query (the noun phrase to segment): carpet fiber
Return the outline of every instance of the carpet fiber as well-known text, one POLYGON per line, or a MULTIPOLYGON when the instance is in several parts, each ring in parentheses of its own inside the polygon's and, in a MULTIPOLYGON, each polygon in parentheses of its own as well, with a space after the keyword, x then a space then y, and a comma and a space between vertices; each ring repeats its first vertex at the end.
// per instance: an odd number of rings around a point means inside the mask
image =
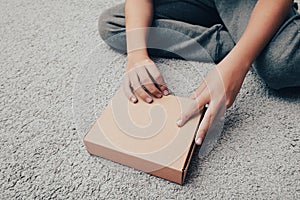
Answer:
MULTIPOLYGON (((235 103, 227 112, 221 137, 213 150, 204 158, 199 158, 199 148, 194 154, 185 184, 181 186, 99 157, 89 155, 83 146, 82 137, 106 105, 118 87, 124 70, 125 58, 108 48, 99 37, 97 27, 97 19, 103 10, 122 1, 100 0, 73 1, 69 0, 38 1, 20 0, 1 0, 0 5, 0 66, 0 198, 4 199, 134 199, 248 199, 252 198, 283 199, 300 199, 300 90, 291 90, 275 91, 268 88, 252 70, 248 74, 235 103)), ((200 79, 190 67, 198 64, 176 60, 157 59, 158 65, 166 75, 170 87, 179 95, 187 95, 200 84, 200 79), (177 86, 181 79, 189 83, 177 86)))

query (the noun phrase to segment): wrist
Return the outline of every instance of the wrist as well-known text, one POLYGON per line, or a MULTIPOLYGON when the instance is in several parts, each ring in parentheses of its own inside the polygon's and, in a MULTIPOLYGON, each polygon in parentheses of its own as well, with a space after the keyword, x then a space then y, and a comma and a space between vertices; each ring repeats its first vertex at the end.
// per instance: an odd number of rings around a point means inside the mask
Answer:
POLYGON ((252 63, 251 59, 247 59, 247 57, 233 51, 231 51, 218 65, 229 69, 226 70, 230 70, 236 73, 246 75, 250 68, 252 64, 252 63))
POLYGON ((151 60, 148 54, 146 49, 141 49, 143 50, 139 50, 131 52, 127 54, 127 68, 131 68, 137 65, 139 64, 137 63, 140 63, 149 60, 147 61, 151 61, 151 60))
POLYGON ((148 54, 147 49, 140 49, 138 50, 133 51, 129 52, 128 52, 127 56, 127 60, 132 60, 145 59, 149 59, 149 55, 148 54))
POLYGON ((222 60, 217 66, 217 67, 225 80, 222 80, 226 82, 230 82, 232 81, 242 83, 245 77, 251 66, 251 63, 244 59, 235 58, 235 57, 228 56, 222 60))

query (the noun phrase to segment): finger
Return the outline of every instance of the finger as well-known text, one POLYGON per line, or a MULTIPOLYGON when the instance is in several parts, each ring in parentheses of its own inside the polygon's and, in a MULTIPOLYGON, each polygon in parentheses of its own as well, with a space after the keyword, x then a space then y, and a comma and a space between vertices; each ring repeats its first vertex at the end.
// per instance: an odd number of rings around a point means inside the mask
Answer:
POLYGON ((135 92, 141 99, 147 103, 152 103, 153 101, 152 97, 141 87, 140 87, 138 88, 137 88, 135 92))
POLYGON ((132 91, 132 89, 130 85, 130 81, 128 75, 126 75, 125 74, 123 83, 122 87, 125 95, 131 102, 136 103, 138 102, 138 100, 132 91))
POLYGON ((146 68, 148 72, 152 78, 155 83, 156 84, 157 84, 161 92, 166 96, 169 94, 169 91, 167 86, 162 75, 158 69, 154 64, 148 64, 150 65, 146 65, 146 68))
POLYGON ((149 94, 157 98, 161 98, 162 96, 161 91, 156 87, 154 83, 149 83, 151 84, 143 84, 144 88, 145 87, 149 94))
POLYGON ((213 107, 214 106, 210 105, 207 110, 204 116, 202 121, 201 122, 199 127, 195 138, 195 142, 197 145, 201 145, 205 136, 205 135, 209 129, 210 126, 213 120, 215 115, 214 114, 213 107))
POLYGON ((176 123, 177 123, 177 126, 181 127, 185 124, 186 124, 187 121, 199 111, 198 106, 196 101, 193 102, 193 103, 188 106, 188 107, 183 110, 179 118, 176 123))
POLYGON ((138 96, 144 101, 148 103, 151 103, 153 100, 151 96, 146 92, 140 84, 138 77, 136 73, 130 73, 129 76, 129 80, 130 78, 131 85, 134 90, 134 91, 137 95, 138 96))
POLYGON ((203 81, 200 86, 195 90, 197 91, 194 91, 192 95, 191 94, 190 98, 195 99, 199 96, 200 96, 201 93, 205 90, 206 86, 207 86, 205 81, 203 81))
POLYGON ((195 99, 194 100, 194 104, 191 105, 193 106, 189 106, 185 111, 184 110, 177 122, 177 125, 180 127, 184 126, 190 118, 196 114, 199 114, 201 110, 202 111, 204 106, 209 102, 209 94, 208 90, 205 90, 202 94, 195 99))
POLYGON ((162 97, 161 91, 157 88, 151 79, 147 71, 144 67, 138 67, 136 71, 137 71, 138 77, 140 80, 140 84, 143 85, 149 94, 155 97, 160 98, 162 97))
POLYGON ((159 87, 161 91, 162 91, 164 96, 166 96, 170 94, 169 90, 166 85, 160 85, 159 87))

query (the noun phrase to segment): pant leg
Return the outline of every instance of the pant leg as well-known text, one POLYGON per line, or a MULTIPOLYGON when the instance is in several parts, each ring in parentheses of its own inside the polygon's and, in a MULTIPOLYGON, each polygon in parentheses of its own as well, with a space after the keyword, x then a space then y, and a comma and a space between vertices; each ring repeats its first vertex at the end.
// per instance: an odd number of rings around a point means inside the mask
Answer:
MULTIPOLYGON (((206 61, 210 60, 211 61, 218 62, 233 48, 234 44, 233 40, 224 27, 218 16, 213 15, 211 22, 204 17, 201 18, 200 14, 203 13, 207 15, 212 12, 210 9, 200 4, 194 3, 198 1, 186 1, 166 0, 164 1, 154 1, 154 14, 153 27, 158 29, 151 29, 148 42, 148 46, 161 47, 156 44, 161 44, 162 50, 152 48, 149 52, 152 55, 164 57, 177 57, 176 55, 187 60, 206 61), (188 11, 196 14, 187 16, 188 11), (204 19, 196 21, 197 18, 204 19), (215 25, 216 21, 220 23, 215 25), (210 58, 209 60, 207 54, 208 54, 210 58)), ((125 17, 124 10, 124 4, 120 4, 106 11, 100 16, 99 23, 99 33, 103 40, 111 47, 123 53, 126 53, 125 17)))
POLYGON ((211 5, 206 5, 203 0, 186 0, 182 1, 174 0, 153 0, 154 8, 154 19, 172 19, 178 21, 185 22, 189 24, 198 25, 205 27, 210 27, 216 24, 221 24, 223 23, 215 7, 211 7, 211 5))
MULTIPOLYGON (((300 86, 300 55, 299 51, 300 45, 300 17, 294 6, 283 24, 269 43, 258 57, 253 64, 254 67, 257 72, 269 87, 277 89, 300 86)), ((247 25, 257 0, 250 0, 246 1, 240 0, 215 0, 215 4, 221 18, 234 41, 237 42, 243 33, 247 25)))

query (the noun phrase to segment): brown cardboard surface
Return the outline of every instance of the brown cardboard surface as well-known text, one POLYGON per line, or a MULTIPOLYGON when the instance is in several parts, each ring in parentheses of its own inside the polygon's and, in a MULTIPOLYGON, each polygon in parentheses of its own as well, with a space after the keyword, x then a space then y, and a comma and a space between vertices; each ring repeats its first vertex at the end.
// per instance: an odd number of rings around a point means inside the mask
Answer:
POLYGON ((189 99, 177 97, 170 95, 159 99, 155 99, 152 104, 147 104, 141 100, 136 104, 129 102, 125 96, 122 90, 118 91, 109 104, 84 138, 84 142, 88 151, 92 154, 100 156, 114 161, 143 171, 169 180, 177 183, 182 184, 194 149, 194 136, 199 124, 200 115, 196 116, 187 123, 184 127, 180 128, 176 125, 176 121, 182 111, 195 103, 189 99))

